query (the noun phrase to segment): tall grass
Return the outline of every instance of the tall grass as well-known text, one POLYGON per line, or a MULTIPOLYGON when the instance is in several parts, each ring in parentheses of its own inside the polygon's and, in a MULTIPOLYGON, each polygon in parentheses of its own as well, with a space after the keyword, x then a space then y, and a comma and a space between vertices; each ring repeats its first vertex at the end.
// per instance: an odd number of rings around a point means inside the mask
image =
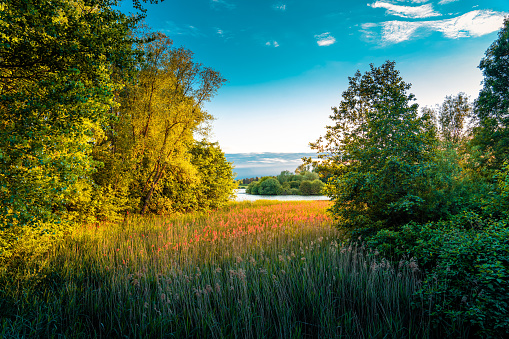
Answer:
POLYGON ((19 272, 3 270, 0 274, 0 337, 80 337, 147 338, 229 337, 252 338, 270 337, 285 338, 318 337, 395 338, 428 336, 429 324, 421 312, 412 308, 413 294, 419 287, 419 274, 413 262, 402 262, 397 268, 362 248, 342 246, 339 235, 324 211, 330 202, 278 202, 259 201, 233 204, 222 210, 207 214, 195 214, 172 217, 131 218, 120 224, 83 227, 50 252, 47 257, 28 264, 19 272))

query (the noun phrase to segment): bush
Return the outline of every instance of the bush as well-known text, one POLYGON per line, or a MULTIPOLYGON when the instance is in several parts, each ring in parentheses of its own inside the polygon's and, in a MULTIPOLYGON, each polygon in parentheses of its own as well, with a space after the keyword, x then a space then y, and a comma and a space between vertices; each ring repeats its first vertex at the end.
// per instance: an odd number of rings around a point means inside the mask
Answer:
POLYGON ((276 195, 281 194, 282 190, 282 187, 278 180, 270 177, 264 180, 261 180, 259 185, 258 194, 263 195, 276 195))
POLYGON ((254 181, 250 183, 246 189, 246 193, 255 195, 259 194, 258 191, 260 183, 260 181, 254 181))
POLYGON ((311 195, 312 193, 312 185, 310 181, 306 180, 305 180, 301 182, 299 188, 301 196, 302 195, 311 195))
POLYGON ((324 189, 325 185, 323 182, 318 179, 316 179, 311 182, 312 195, 318 195, 322 194, 322 190, 324 189))
POLYGON ((451 218, 451 220, 421 225, 414 223, 406 224, 399 232, 386 230, 381 231, 370 240, 369 244, 378 248, 383 254, 400 256, 407 255, 417 258, 426 275, 420 292, 422 300, 426 302, 423 307, 436 325, 448 329, 451 336, 458 334, 452 324, 457 324, 463 321, 469 323, 476 336, 489 337, 501 337, 509 331, 509 220, 496 221, 482 218, 473 212, 466 212, 451 218))

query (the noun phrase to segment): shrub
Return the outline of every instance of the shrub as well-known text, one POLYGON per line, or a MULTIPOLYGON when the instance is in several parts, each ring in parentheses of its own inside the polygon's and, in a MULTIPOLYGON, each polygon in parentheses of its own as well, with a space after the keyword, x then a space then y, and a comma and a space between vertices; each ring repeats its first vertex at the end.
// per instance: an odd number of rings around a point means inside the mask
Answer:
POLYGON ((445 221, 421 225, 416 223, 407 224, 398 231, 383 230, 371 239, 369 244, 378 248, 383 254, 400 256, 408 255, 416 258, 426 274, 420 294, 425 303, 422 307, 428 312, 435 325, 445 328, 451 336, 458 334, 452 325, 464 321, 469 323, 476 336, 491 337, 489 336, 502 337, 509 329, 509 220, 494 221, 489 219, 484 219, 472 212, 465 212, 445 221))
POLYGON ((277 179, 273 178, 268 178, 260 181, 259 189, 258 190, 258 194, 263 195, 277 195, 281 193, 282 189, 281 185, 277 179))

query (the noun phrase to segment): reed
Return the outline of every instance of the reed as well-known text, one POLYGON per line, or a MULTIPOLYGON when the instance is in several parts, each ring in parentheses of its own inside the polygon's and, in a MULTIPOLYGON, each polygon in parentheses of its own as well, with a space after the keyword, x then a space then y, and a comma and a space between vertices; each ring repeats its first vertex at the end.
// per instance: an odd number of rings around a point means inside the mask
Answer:
POLYGON ((330 203, 326 201, 282 202, 257 201, 232 204, 219 211, 169 217, 158 216, 129 218, 124 223, 82 227, 56 247, 44 258, 27 265, 19 272, 1 271, 0 337, 60 337, 167 338, 208 337, 271 338, 332 337, 379 338, 429 337, 429 322, 412 303, 418 302, 413 295, 419 287, 419 273, 413 261, 403 262, 396 266, 361 247, 346 247, 325 211, 330 203))

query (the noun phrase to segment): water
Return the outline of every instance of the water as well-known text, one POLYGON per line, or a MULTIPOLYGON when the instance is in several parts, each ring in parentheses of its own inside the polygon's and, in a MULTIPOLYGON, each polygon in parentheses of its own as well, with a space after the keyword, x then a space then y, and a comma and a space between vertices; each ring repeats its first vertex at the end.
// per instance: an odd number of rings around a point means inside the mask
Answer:
POLYGON ((236 192, 237 196, 235 200, 238 201, 251 201, 264 199, 265 200, 281 200, 285 201, 300 200, 330 200, 330 198, 326 196, 311 196, 289 195, 279 195, 275 196, 263 195, 254 195, 246 194, 244 189, 237 189, 236 192))

